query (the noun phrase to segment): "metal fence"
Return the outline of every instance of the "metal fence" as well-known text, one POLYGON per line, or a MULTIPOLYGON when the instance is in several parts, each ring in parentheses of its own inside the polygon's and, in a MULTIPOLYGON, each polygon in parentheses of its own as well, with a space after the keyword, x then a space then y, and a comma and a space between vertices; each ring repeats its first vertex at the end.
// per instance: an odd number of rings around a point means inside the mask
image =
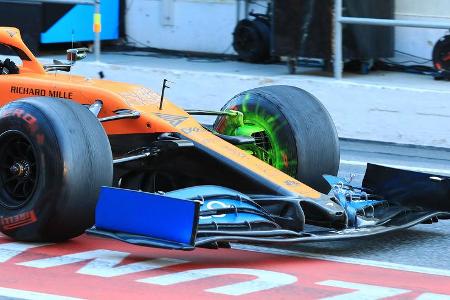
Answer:
POLYGON ((333 47, 334 69, 334 77, 337 79, 342 79, 343 66, 342 35, 342 24, 352 24, 376 26, 388 26, 393 27, 397 26, 402 27, 430 28, 439 29, 450 29, 450 23, 442 22, 407 20, 378 19, 370 18, 342 17, 342 5, 343 0, 335 0, 334 5, 334 29, 333 33, 334 35, 333 39, 334 43, 333 47))
MULTIPOLYGON (((100 12, 100 6, 101 0, 28 0, 26 2, 50 3, 57 4, 77 4, 92 5, 95 7, 94 18, 94 31, 95 35, 94 40, 94 50, 96 62, 100 60, 101 51, 100 32, 101 25, 100 12), (99 30, 95 30, 96 26, 96 21, 99 30)), ((23 3, 23 0, 2 0, 2 2, 19 3, 23 3)))

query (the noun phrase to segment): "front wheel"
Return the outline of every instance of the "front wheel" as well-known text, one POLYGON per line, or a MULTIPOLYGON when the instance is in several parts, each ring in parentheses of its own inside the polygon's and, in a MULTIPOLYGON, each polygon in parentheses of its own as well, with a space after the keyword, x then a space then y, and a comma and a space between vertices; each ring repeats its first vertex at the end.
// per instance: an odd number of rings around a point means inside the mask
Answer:
POLYGON ((81 234, 94 223, 94 213, 100 186, 111 185, 113 168, 111 150, 108 139, 99 121, 88 109, 79 104, 67 100, 48 98, 29 98, 10 103, 0 110, 0 230, 5 234, 17 240, 38 242, 59 241, 72 238, 81 234))
POLYGON ((329 186, 323 178, 322 174, 336 175, 339 167, 340 154, 338 136, 333 122, 325 107, 321 104, 319 100, 309 93, 301 89, 290 86, 266 86, 243 92, 232 98, 222 109, 239 111, 243 113, 243 124, 236 125, 229 117, 221 116, 217 118, 214 127, 217 132, 228 135, 238 135, 251 136, 257 141, 255 145, 242 147, 247 151, 269 164, 317 190, 328 194, 329 186))

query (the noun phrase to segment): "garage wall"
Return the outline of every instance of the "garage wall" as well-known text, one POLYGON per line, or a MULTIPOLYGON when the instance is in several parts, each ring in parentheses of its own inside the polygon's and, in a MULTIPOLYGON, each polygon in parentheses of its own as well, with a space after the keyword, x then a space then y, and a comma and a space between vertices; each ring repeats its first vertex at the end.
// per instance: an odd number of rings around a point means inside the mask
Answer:
MULTIPOLYGON (((138 46, 147 46, 166 49, 216 53, 233 53, 232 44, 232 33, 237 20, 237 0, 232 0, 127 0, 126 18, 126 32, 130 42, 134 42, 138 46)), ((253 4, 252 8, 259 12, 263 9, 253 4)), ((241 15, 244 16, 244 6, 241 2, 241 15)))
MULTIPOLYGON (((231 46, 232 40, 232 32, 236 24, 237 12, 237 3, 241 3, 241 16, 245 15, 243 1, 231 0, 127 0, 126 18, 126 33, 129 37, 129 41, 133 42, 138 46, 146 46, 167 49, 229 54, 234 52, 231 46)), ((395 15, 397 19, 414 19, 440 21, 450 21, 449 0, 397 0, 395 15)), ((397 27, 396 32, 396 49, 402 51, 424 57, 430 58, 434 43, 447 31, 443 30, 408 28, 397 27)), ((265 11, 260 5, 252 5, 251 8, 258 12, 265 11)), ((261 0, 259 4, 264 4, 265 0, 261 0)))
MULTIPOLYGON (((397 19, 425 20, 450 22, 450 1, 446 0, 396 0, 396 8, 395 15, 397 19)), ((448 30, 434 29, 410 28, 406 28, 396 27, 396 49, 430 59, 433 47, 436 41, 445 34, 448 30)))

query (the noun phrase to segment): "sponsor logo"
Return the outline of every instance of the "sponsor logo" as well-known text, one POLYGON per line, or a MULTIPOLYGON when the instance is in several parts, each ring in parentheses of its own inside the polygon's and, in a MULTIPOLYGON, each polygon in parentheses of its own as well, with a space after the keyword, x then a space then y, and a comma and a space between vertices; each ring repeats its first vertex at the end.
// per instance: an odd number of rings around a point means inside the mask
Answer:
POLYGON ((29 211, 14 216, 6 217, 1 217, 0 219, 0 223, 3 230, 7 231, 15 229, 26 225, 31 224, 37 221, 37 218, 34 212, 35 211, 29 211))
POLYGON ((118 93, 128 105, 132 106, 137 105, 135 106, 142 105, 155 104, 159 103, 160 99, 160 96, 154 92, 146 88, 137 88, 132 90, 118 93))
POLYGON ((38 125, 37 120, 34 116, 29 113, 24 111, 23 109, 19 109, 19 108, 15 109, 11 108, 13 109, 6 109, 2 112, 2 116, 4 117, 9 116, 13 116, 19 118, 23 120, 27 123, 29 130, 32 134, 35 134, 38 130, 38 125))
POLYGON ((202 128, 196 127, 186 127, 188 128, 183 128, 179 129, 185 134, 188 135, 202 132, 206 132, 207 130, 202 128))
POLYGON ((11 86, 10 91, 11 93, 16 94, 32 96, 46 96, 56 98, 69 99, 73 99, 73 92, 68 91, 54 90, 48 90, 36 88, 32 88, 17 86, 11 86))
POLYGON ((300 182, 292 180, 287 180, 283 182, 288 186, 296 186, 300 185, 300 182))
POLYGON ((186 120, 189 117, 175 115, 163 114, 159 113, 155 113, 155 115, 162 119, 166 121, 173 126, 176 127, 186 120))
POLYGON ((2 116, 6 117, 7 116, 14 116, 22 119, 30 125, 34 125, 36 122, 37 121, 35 117, 30 114, 26 112, 22 109, 7 109, 9 110, 5 110, 2 114, 2 116))

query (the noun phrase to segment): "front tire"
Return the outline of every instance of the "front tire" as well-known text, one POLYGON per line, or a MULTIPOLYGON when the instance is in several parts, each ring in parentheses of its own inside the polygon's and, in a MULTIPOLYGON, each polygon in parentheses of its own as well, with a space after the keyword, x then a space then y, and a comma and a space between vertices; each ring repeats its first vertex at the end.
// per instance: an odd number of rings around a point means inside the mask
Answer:
POLYGON ((100 186, 112 184, 113 167, 111 150, 108 139, 99 121, 88 109, 79 104, 67 100, 48 98, 30 98, 9 103, 0 110, 0 230, 5 234, 17 240, 38 242, 59 241, 69 239, 80 235, 94 223, 94 213, 100 186))
MULTIPOLYGON (((262 131, 252 134, 261 150, 256 149, 257 157, 313 188, 323 193, 328 193, 330 188, 328 184, 323 178, 323 174, 336 175, 339 167, 340 155, 339 142, 336 130, 330 115, 317 98, 302 89, 290 86, 267 86, 246 91, 234 96, 221 110, 234 110, 242 112, 244 116, 244 125, 251 125, 262 129, 262 131)), ((227 121, 226 117, 217 117, 214 128, 217 132, 229 135, 241 135, 227 121)))

